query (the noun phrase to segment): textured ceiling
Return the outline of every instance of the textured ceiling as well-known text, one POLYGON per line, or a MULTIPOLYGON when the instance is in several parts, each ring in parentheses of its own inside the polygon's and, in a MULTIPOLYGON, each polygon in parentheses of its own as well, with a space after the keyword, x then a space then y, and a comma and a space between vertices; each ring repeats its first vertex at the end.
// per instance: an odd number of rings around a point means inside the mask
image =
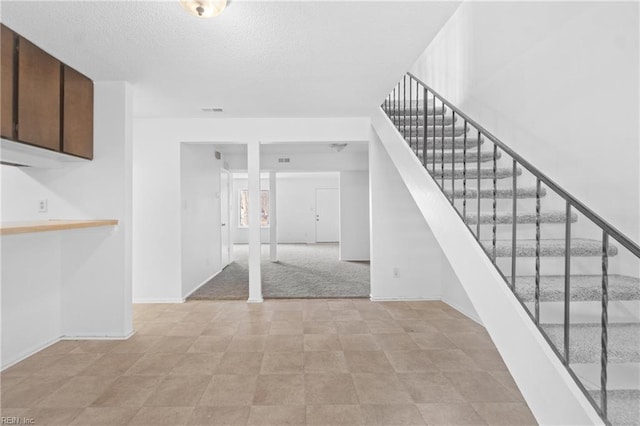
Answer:
POLYGON ((185 13, 177 1, 10 1, 2 0, 2 22, 70 65, 97 81, 126 80, 134 85, 134 112, 137 117, 274 116, 366 116, 378 105, 395 82, 414 62, 460 3, 456 1, 250 1, 234 0, 220 17, 207 20, 197 19, 185 13), (225 112, 216 114, 200 112, 201 107, 223 107, 225 112))

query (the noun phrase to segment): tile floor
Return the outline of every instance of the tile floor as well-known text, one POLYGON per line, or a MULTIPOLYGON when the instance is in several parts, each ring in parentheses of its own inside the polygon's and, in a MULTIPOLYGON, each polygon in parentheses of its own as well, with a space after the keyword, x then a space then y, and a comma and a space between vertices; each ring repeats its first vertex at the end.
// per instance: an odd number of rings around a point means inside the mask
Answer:
POLYGON ((127 341, 61 341, 1 373, 2 416, 17 416, 33 419, 36 425, 193 425, 376 424, 381 425, 492 424, 525 425, 536 423, 485 330, 442 302, 397 302, 375 303, 363 299, 347 300, 276 300, 263 303, 196 301, 179 304, 134 305, 134 322, 137 333, 127 341))

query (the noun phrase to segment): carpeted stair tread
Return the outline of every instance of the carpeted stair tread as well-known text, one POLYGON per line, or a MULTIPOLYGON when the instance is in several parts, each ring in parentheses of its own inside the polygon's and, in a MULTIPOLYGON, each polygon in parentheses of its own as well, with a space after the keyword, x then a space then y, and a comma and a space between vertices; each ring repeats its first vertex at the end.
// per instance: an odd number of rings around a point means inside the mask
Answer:
MULTIPOLYGON (((598 256, 602 256, 602 241, 596 240, 575 238, 571 240, 571 256, 581 257, 598 256)), ((560 257, 565 255, 565 243, 564 239, 543 239, 540 243, 540 257, 560 257)), ((516 246, 516 257, 535 257, 536 243, 535 239, 529 239, 525 240, 518 240, 516 246)), ((510 257, 512 252, 512 240, 497 240, 496 245, 496 253, 497 257, 510 257)), ((613 256, 617 255, 618 250, 615 245, 609 244, 608 256, 613 256)), ((491 254, 492 250, 492 241, 481 241, 487 252, 491 254)))
MULTIPOLYGON (((636 426, 640 425, 640 390, 632 389, 627 390, 611 390, 607 391, 607 398, 608 418, 612 425, 617 426, 636 426)), ((600 391, 588 391, 599 406, 600 403, 600 391)))
MULTIPOLYGON (((607 329, 608 339, 608 363, 633 363, 640 362, 640 323, 610 323, 607 329)), ((593 363, 599 363, 601 358, 601 325, 597 324, 571 324, 570 331, 570 363, 588 364, 593 363)), ((564 326, 560 324, 543 324, 542 328, 557 348, 563 350, 564 344, 564 326)))
MULTIPOLYGON (((449 169, 444 169, 444 175, 445 179, 449 178, 462 179, 466 177, 466 179, 476 179, 478 176, 482 179, 492 179, 494 176, 494 171, 490 168, 481 168, 478 175, 478 169, 471 169, 466 171, 466 176, 463 172, 462 168, 456 168, 455 170, 449 169)), ((501 179, 511 177, 513 176, 513 168, 498 168, 495 173, 496 179, 501 179)), ((433 174, 434 178, 441 179, 443 174, 437 167, 436 172, 433 174)), ((522 170, 519 168, 515 171, 518 176, 522 174, 522 170)))
MULTIPOLYGON (((572 275, 570 281, 570 293, 571 301, 600 301, 602 292, 602 275, 572 275)), ((609 283, 608 296, 609 300, 623 301, 640 299, 640 279, 628 276, 614 274, 608 276, 609 283)), ((540 301, 547 302, 564 301, 564 276, 560 275, 547 276, 542 275, 540 285, 540 301)), ((534 302, 535 276, 516 276, 516 292, 524 302, 534 302)))
MULTIPOLYGON (((456 151, 454 156, 450 151, 446 151, 444 154, 444 163, 451 163, 452 158, 454 158, 456 163, 462 164, 466 161, 469 169, 475 164, 477 163, 478 156, 477 151, 473 152, 466 152, 466 157, 462 151, 456 151)), ((480 151, 480 162, 488 162, 493 160, 493 152, 484 152, 480 151)), ((435 161, 437 165, 442 162, 443 157, 441 152, 436 150, 435 161)), ((428 151, 427 156, 427 161, 432 163, 433 153, 432 151, 428 151)), ((419 157, 422 161, 422 151, 421 148, 418 152, 419 157)), ((496 160, 501 157, 501 153, 497 152, 496 160)))
MULTIPOLYGON (((458 136, 454 138, 450 137, 436 137, 435 142, 436 152, 439 148, 441 150, 444 142, 444 149, 450 151, 452 147, 457 150, 463 152, 465 144, 465 140, 464 136, 458 136)), ((476 135, 467 135, 466 142, 467 151, 477 150, 478 144, 478 140, 476 135)), ((406 141, 413 149, 415 153, 415 144, 418 143, 419 152, 421 152, 424 141, 424 137, 414 137, 406 141)), ((433 150, 434 142, 434 137, 427 137, 427 151, 433 150)), ((484 138, 480 137, 480 145, 484 145, 484 138)))
MULTIPOLYGON (((551 223, 564 224, 566 221, 566 213, 563 211, 554 211, 550 212, 544 212, 540 214, 540 219, 541 223, 551 223)), ((536 213, 517 213, 516 222, 520 224, 536 224, 536 213)), ((497 212, 496 217, 496 224, 513 224, 513 216, 511 212, 497 212)), ((493 224, 493 213, 481 213, 480 218, 480 224, 493 224)), ((466 224, 477 224, 478 221, 477 214, 468 214, 466 220, 466 224)), ((578 217, 576 213, 572 213, 571 218, 571 222, 573 223, 577 222, 578 217)))
MULTIPOLYGON (((464 135, 464 127, 460 126, 436 126, 435 127, 427 126, 427 137, 435 135, 436 137, 444 135, 445 136, 460 136, 464 135)), ((412 127, 401 125, 396 126, 400 132, 406 138, 418 136, 423 136, 425 133, 423 126, 417 127, 412 127)))
MULTIPOLYGON (((401 115, 393 117, 394 124, 399 125, 403 125, 405 124, 413 126, 418 125, 422 126, 424 123, 424 115, 408 115, 406 116, 401 115)), ((451 125, 454 121, 452 115, 444 115, 444 121, 445 125, 451 125)), ((443 115, 435 115, 435 120, 436 126, 442 124, 443 119, 443 115)), ((427 121, 428 125, 433 125, 434 121, 434 115, 427 115, 427 121)))
MULTIPOLYGON (((531 187, 529 188, 517 188, 516 193, 516 198, 521 199, 536 198, 536 187, 531 187)), ((501 199, 513 199, 513 191, 510 187, 509 189, 498 189, 496 192, 496 198, 501 199)), ((493 189, 481 189, 480 193, 481 199, 493 199, 493 189)), ((467 189, 466 196, 468 200, 477 199, 477 189, 467 189)), ((456 199, 462 199, 464 194, 462 189, 456 189, 454 193, 456 199)), ((541 188, 540 194, 543 198, 546 194, 546 188, 541 188)), ((445 194, 449 197, 451 197, 451 191, 446 189, 445 194)))

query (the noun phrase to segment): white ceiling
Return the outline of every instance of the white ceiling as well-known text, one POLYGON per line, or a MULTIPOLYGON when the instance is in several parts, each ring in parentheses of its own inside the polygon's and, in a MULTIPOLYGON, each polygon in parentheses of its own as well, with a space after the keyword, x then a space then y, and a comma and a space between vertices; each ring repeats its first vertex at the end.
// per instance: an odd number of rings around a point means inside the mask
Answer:
POLYGON ((324 116, 367 116, 412 64, 459 5, 459 1, 314 1, 234 0, 220 17, 206 20, 196 18, 185 13, 177 1, 1 1, 2 22, 60 59, 96 81, 126 80, 134 84, 134 112, 137 117, 324 116), (201 107, 224 107, 224 113, 203 113, 201 107))

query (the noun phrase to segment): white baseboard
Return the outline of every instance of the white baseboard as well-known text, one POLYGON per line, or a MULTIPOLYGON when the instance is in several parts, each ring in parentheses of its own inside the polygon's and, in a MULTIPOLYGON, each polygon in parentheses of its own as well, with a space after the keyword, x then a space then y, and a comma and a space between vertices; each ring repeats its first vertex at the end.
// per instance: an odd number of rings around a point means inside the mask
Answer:
POLYGON ((127 340, 135 334, 134 329, 128 333, 123 335, 121 334, 110 334, 90 335, 86 334, 70 335, 66 335, 62 336, 59 340, 127 340))
MULTIPOLYGON (((221 273, 224 268, 223 266, 223 268, 219 270, 203 281, 187 294, 183 296, 182 302, 185 302, 188 297, 208 282, 216 276, 221 273)), ((227 266, 229 265, 225 265, 225 267, 227 266)))
POLYGON ((375 297, 370 294, 370 300, 374 302, 391 301, 441 301, 441 298, 439 296, 417 297, 375 297))
POLYGON ((248 298, 247 303, 263 303, 264 301, 264 299, 262 298, 258 298, 254 299, 249 299, 248 298))
POLYGON ((15 359, 6 364, 1 365, 3 366, 1 372, 15 365, 29 357, 35 354, 60 341, 62 338, 56 338, 52 340, 42 344, 23 352, 15 359))

